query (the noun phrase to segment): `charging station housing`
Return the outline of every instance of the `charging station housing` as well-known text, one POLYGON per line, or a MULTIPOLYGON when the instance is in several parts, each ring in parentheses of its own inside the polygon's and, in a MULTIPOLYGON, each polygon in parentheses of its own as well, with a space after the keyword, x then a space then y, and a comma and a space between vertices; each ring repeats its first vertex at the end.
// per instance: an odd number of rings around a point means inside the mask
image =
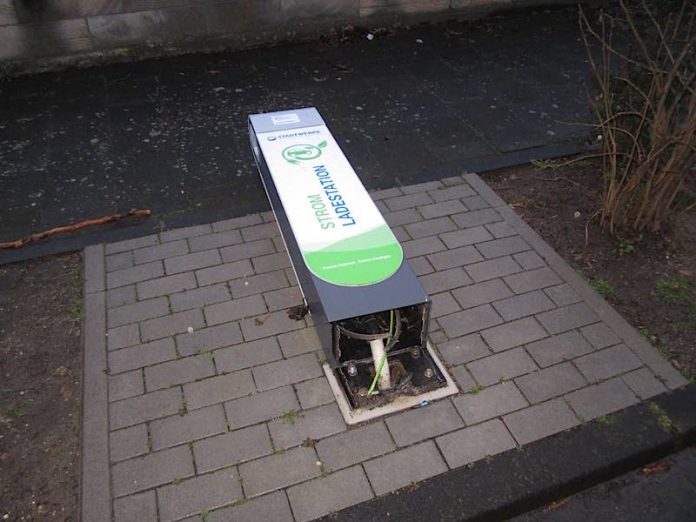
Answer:
POLYGON ((353 409, 391 400, 384 394, 380 399, 365 396, 365 390, 376 372, 367 339, 385 337, 385 331, 393 329, 395 313, 398 318, 399 339, 387 355, 387 368, 393 368, 396 385, 408 375, 408 386, 400 390, 411 395, 446 385, 443 368, 431 360, 431 352, 426 348, 430 306, 430 301, 405 257, 401 247, 315 107, 295 110, 249 115, 249 132, 253 153, 301 290, 319 336, 329 366, 342 382, 353 409))

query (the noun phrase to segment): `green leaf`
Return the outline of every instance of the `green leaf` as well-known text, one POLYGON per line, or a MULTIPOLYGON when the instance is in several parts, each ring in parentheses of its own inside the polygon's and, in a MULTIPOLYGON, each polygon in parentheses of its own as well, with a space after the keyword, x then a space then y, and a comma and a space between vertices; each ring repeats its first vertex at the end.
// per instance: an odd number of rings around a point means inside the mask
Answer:
POLYGON ((323 148, 327 146, 327 141, 325 140, 321 142, 318 145, 319 148, 323 148))

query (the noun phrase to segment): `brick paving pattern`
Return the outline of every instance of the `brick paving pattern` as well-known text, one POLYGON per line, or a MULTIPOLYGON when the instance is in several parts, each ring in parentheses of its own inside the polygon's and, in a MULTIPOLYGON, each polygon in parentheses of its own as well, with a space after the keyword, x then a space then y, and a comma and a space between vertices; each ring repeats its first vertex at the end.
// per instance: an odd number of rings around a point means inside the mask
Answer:
MULTIPOLYGON (((596 310, 605 303, 550 253, 550 249, 475 176, 469 175, 413 186, 383 190, 372 194, 401 239, 407 256, 434 302, 429 338, 459 385, 460 394, 418 410, 404 412, 349 429, 343 421, 320 366, 322 353, 310 319, 289 320, 285 311, 301 299, 272 214, 254 215, 88 249, 86 294, 101 305, 88 310, 88 349, 107 359, 106 377, 88 368, 87 381, 108 385, 108 414, 101 422, 108 434, 108 471, 112 496, 109 500, 115 521, 242 520, 310 520, 441 473, 535 441, 683 385, 686 381, 617 316, 596 310)), ((101 477, 107 471, 98 467, 91 473, 101 477)))

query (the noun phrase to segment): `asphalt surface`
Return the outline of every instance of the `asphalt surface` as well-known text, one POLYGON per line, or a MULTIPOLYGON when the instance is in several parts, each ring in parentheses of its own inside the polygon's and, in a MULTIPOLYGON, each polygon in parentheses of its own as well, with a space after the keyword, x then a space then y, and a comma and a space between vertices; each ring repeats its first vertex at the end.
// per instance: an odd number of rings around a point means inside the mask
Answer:
POLYGON ((650 520, 665 522, 685 522, 694 519, 696 512, 696 447, 691 447, 660 461, 648 465, 610 481, 601 484, 576 495, 555 501, 543 508, 513 519, 516 522, 530 522, 534 521, 553 522, 595 521, 636 522, 650 520))
POLYGON ((0 262, 80 247, 91 242, 118 239, 160 230, 232 217, 269 208, 248 147, 247 114, 316 105, 368 188, 383 188, 472 171, 479 171, 578 151, 586 145, 587 127, 576 124, 589 119, 585 90, 587 67, 574 8, 516 12, 510 15, 471 22, 445 23, 378 35, 372 41, 362 35, 237 52, 185 56, 0 80, 0 241, 15 239, 44 229, 135 208, 151 208, 154 217, 144 221, 134 220, 63 238, 17 252, 0 252, 0 262))

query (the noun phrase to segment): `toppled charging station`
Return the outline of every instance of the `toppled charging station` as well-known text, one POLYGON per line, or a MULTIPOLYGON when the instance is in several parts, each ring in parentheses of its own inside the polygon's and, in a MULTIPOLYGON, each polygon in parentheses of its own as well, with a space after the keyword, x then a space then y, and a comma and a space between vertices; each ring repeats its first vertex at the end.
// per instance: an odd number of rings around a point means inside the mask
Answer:
POLYGON ((404 256, 401 246, 315 108, 252 115, 249 118, 250 140, 262 181, 278 223, 306 304, 311 314, 326 356, 324 369, 344 417, 350 425, 402 409, 416 406, 457 392, 457 388, 427 342, 430 301, 404 256))

